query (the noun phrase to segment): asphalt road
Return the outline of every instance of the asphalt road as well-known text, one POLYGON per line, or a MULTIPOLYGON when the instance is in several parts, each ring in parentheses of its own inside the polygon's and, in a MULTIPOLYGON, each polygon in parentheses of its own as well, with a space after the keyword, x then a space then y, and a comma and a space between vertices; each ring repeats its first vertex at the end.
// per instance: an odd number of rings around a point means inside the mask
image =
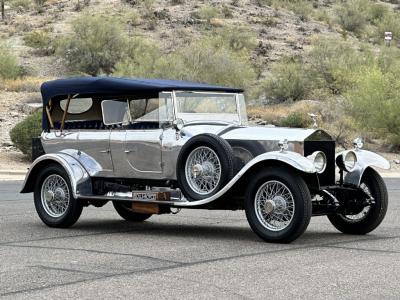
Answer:
POLYGON ((51 229, 42 224, 35 212, 31 194, 17 194, 22 182, 0 182, 0 296, 7 298, 52 298, 81 298, 186 299, 240 299, 244 298, 273 299, 285 298, 346 299, 398 299, 400 295, 400 179, 387 179, 390 192, 390 204, 386 218, 377 230, 367 236, 354 236, 341 234, 334 229, 325 217, 313 218, 307 231, 300 239, 289 245, 268 244, 263 242, 250 230, 243 212, 218 212, 187 210, 175 215, 154 216, 142 224, 131 224, 120 219, 109 203, 103 208, 86 208, 76 226, 69 229, 51 229))

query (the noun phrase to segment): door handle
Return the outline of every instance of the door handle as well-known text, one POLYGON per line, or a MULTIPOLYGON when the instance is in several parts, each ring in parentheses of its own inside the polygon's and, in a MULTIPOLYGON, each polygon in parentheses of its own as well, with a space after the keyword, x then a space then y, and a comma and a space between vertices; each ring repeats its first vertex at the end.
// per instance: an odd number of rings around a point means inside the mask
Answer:
POLYGON ((107 150, 102 150, 98 152, 102 153, 109 153, 110 151, 108 148, 107 150))
POLYGON ((124 153, 130 153, 134 151, 131 150, 124 150, 124 153))

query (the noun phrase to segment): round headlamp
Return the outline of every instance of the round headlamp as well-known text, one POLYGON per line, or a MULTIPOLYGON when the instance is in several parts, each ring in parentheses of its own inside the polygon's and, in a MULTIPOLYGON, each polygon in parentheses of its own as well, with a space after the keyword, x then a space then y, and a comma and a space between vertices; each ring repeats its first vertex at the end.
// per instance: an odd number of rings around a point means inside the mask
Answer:
POLYGON ((314 167, 317 171, 317 173, 323 173, 325 170, 327 163, 326 157, 324 153, 320 151, 316 151, 311 155, 306 158, 310 159, 313 163, 314 167))
POLYGON ((348 151, 338 156, 336 159, 337 166, 341 169, 346 171, 348 172, 352 172, 354 169, 357 162, 357 156, 355 152, 353 151, 348 151))
POLYGON ((346 171, 351 172, 354 168, 357 161, 357 157, 356 154, 352 151, 348 151, 344 156, 344 164, 346 171))

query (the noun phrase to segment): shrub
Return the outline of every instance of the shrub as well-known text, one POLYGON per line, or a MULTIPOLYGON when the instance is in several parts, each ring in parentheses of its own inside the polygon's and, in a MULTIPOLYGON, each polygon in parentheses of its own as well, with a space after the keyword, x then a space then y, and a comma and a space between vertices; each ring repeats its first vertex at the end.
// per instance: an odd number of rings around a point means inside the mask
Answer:
POLYGON ((153 77, 159 75, 157 74, 164 75, 159 73, 158 67, 158 63, 162 54, 161 53, 157 45, 148 40, 143 39, 138 37, 134 37, 130 42, 127 58, 117 63, 114 74, 121 76, 148 77, 153 77))
POLYGON ((115 64, 125 56, 124 50, 127 46, 127 37, 123 32, 121 24, 114 18, 105 18, 101 16, 91 16, 85 15, 75 20, 72 25, 73 33, 69 36, 60 40, 56 54, 63 59, 71 70, 86 73, 94 76, 102 72, 109 74, 113 72, 115 64))
POLYGON ((246 27, 242 26, 228 26, 223 28, 217 29, 213 31, 210 37, 210 41, 214 43, 217 48, 221 47, 225 47, 233 50, 234 51, 243 51, 241 50, 251 51, 255 49, 257 45, 257 41, 256 34, 250 29, 246 27))
POLYGON ((42 130, 41 125, 41 112, 37 112, 27 117, 22 121, 14 126, 10 132, 10 136, 12 141, 17 148, 23 153, 31 158, 32 152, 31 153, 32 142, 32 138, 40 135, 42 130))
POLYGON ((32 2, 31 0, 11 0, 13 1, 9 1, 11 7, 16 8, 21 8, 25 10, 29 8, 31 6, 32 2))
POLYGON ((130 9, 127 13, 124 18, 129 25, 134 26, 138 26, 142 24, 142 19, 138 11, 133 9, 130 9))
POLYGON ((379 42, 384 40, 384 33, 387 31, 391 31, 393 34, 393 39, 396 41, 400 41, 400 15, 397 13, 391 13, 389 14, 388 14, 382 19, 378 22, 377 23, 376 29, 372 32, 372 37, 376 40, 374 41, 379 42))
POLYGON ((41 13, 42 11, 43 13, 43 7, 47 0, 34 0, 34 1, 36 8, 37 12, 41 13))
POLYGON ((217 7, 210 5, 206 4, 206 5, 201 6, 198 10, 193 13, 193 16, 199 19, 205 20, 209 23, 211 19, 216 18, 220 16, 220 12, 217 7))
POLYGON ((280 120, 279 126, 286 127, 302 128, 306 128, 310 126, 310 119, 306 114, 298 112, 293 112, 288 115, 284 119, 280 120))
POLYGON ((231 50, 224 47, 216 48, 214 44, 207 38, 196 41, 174 53, 163 55, 152 47, 140 45, 150 50, 148 51, 139 50, 133 52, 137 55, 132 58, 132 49, 130 54, 130 58, 117 65, 115 74, 119 75, 128 76, 162 78, 167 78, 185 80, 240 87, 247 87, 255 80, 255 73, 249 60, 241 55, 237 54, 231 50))
POLYGON ((312 42, 312 49, 308 56, 309 66, 308 75, 312 80, 314 87, 321 88, 328 88, 334 94, 340 94, 351 88, 357 78, 359 71, 364 67, 372 63, 372 55, 368 48, 357 51, 349 43, 335 39, 318 39, 312 42))
POLYGON ((0 43, 0 79, 14 79, 21 75, 22 72, 21 67, 18 66, 17 60, 15 56, 11 53, 9 47, 5 44, 4 43, 0 43))
POLYGON ((262 91, 266 94, 267 98, 271 99, 275 102, 294 101, 304 99, 309 87, 308 82, 303 64, 294 60, 295 59, 286 58, 272 67, 271 74, 262 84, 262 91))
POLYGON ((348 1, 345 1, 342 5, 338 7, 336 12, 338 17, 338 22, 342 28, 348 31, 353 32, 358 35, 362 33, 367 23, 367 13, 365 12, 365 8, 368 4, 368 0, 352 0, 348 1))
POLYGON ((36 30, 30 32, 25 35, 23 39, 25 43, 26 46, 31 47, 46 55, 54 53, 54 49, 52 45, 52 41, 50 35, 47 31, 40 30, 36 30))
POLYGON ((374 132, 386 138, 394 144, 400 145, 400 107, 399 103, 400 95, 400 80, 392 74, 383 72, 377 68, 373 68, 363 73, 354 88, 345 95, 352 105, 352 112, 361 128, 365 130, 374 132))

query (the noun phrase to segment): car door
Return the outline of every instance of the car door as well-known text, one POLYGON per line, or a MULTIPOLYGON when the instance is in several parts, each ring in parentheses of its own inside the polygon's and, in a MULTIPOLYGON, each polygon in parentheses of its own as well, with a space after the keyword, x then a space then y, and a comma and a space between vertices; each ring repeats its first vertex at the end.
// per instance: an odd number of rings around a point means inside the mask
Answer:
POLYGON ((103 171, 95 176, 106 176, 112 173, 113 169, 113 165, 111 157, 110 146, 110 129, 97 129, 89 130, 81 129, 78 136, 78 149, 83 152, 92 157, 101 167, 103 171))
POLYGON ((125 144, 125 153, 127 162, 134 172, 146 178, 146 173, 162 173, 162 158, 161 151, 162 129, 156 128, 150 128, 148 129, 129 129, 126 131, 125 144))
POLYGON ((158 113, 159 102, 159 98, 152 98, 150 99, 135 99, 130 101, 129 106, 132 121, 130 125, 127 127, 125 139, 125 153, 127 162, 132 170, 141 177, 149 177, 145 174, 153 173, 158 174, 162 173, 162 161, 161 144, 163 131, 159 125, 159 111, 158 113))

